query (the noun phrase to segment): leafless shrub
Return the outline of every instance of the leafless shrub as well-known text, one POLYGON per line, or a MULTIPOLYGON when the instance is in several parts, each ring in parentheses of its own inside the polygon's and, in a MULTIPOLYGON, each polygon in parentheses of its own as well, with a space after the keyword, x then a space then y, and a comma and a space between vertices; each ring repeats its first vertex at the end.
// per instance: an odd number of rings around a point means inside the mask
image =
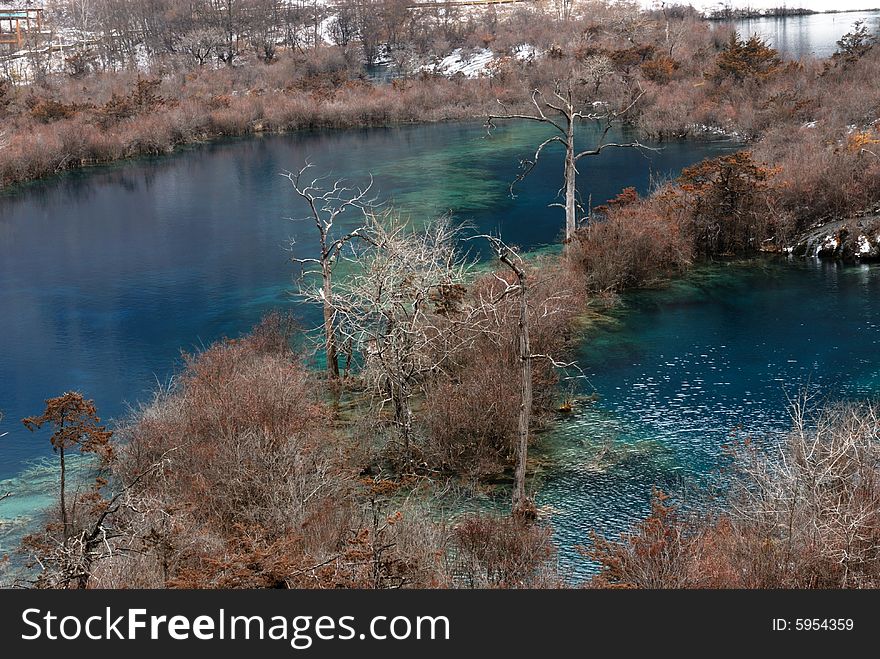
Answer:
POLYGON ((693 246, 681 214, 674 211, 665 204, 661 192, 641 202, 636 199, 611 206, 604 216, 599 215, 578 231, 565 256, 565 264, 585 280, 586 287, 594 293, 607 294, 627 288, 650 286, 671 275, 685 271, 693 261, 693 246))
POLYGON ((655 498, 651 516, 619 543, 596 538, 591 555, 601 563, 602 571, 592 585, 602 587, 821 588, 854 588, 877 587, 880 582, 880 425, 875 404, 830 405, 811 417, 806 399, 800 396, 792 405, 793 430, 782 440, 744 441, 731 448, 736 475, 723 512, 698 518, 679 517, 675 508, 666 504, 662 495, 655 498))
POLYGON ((452 542, 452 573, 457 583, 469 588, 546 588, 559 587, 561 581, 556 571, 555 548, 552 542, 550 529, 542 525, 525 522, 513 516, 500 517, 484 514, 467 516, 454 527, 452 542))

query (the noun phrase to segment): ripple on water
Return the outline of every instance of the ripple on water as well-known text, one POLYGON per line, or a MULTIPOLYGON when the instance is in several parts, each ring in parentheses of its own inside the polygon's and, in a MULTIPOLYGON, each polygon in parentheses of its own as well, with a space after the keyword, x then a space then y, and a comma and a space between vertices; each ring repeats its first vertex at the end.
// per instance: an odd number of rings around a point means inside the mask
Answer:
POLYGON ((789 397, 804 388, 828 400, 874 397, 880 390, 878 365, 880 268, 849 268, 824 264, 764 260, 705 268, 663 290, 642 292, 626 296, 612 323, 603 324, 586 336, 579 358, 600 400, 580 407, 546 436, 550 463, 543 474, 537 503, 550 509, 563 568, 580 579, 596 569, 573 549, 587 542, 591 529, 614 538, 648 513, 652 488, 675 489, 683 485, 716 483, 723 460, 722 445, 744 435, 777 435, 787 430, 789 397))

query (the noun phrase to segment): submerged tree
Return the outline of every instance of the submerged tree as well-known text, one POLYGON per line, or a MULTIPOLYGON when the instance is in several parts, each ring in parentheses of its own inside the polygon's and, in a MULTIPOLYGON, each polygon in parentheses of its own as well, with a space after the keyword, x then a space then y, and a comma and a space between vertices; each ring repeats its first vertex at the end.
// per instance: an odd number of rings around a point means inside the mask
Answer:
POLYGON ((515 479, 512 500, 512 510, 515 515, 522 515, 530 508, 525 489, 525 479, 527 463, 530 424, 532 407, 532 358, 529 334, 529 313, 527 295, 527 281, 521 258, 498 238, 489 238, 499 260, 503 264, 515 275, 516 283, 507 285, 503 295, 515 293, 518 299, 519 311, 517 325, 518 356, 520 363, 520 381, 521 395, 519 407, 515 479))
POLYGON ((53 449, 59 456, 60 470, 59 508, 65 537, 69 536, 71 524, 66 495, 66 452, 72 450, 78 450, 82 454, 93 453, 106 463, 112 456, 112 447, 110 443, 112 432, 107 430, 100 422, 94 402, 86 399, 78 392, 67 392, 61 396, 47 399, 45 411, 39 416, 27 417, 21 421, 31 431, 40 430, 46 423, 53 429, 50 439, 53 449))
MULTIPOLYGON (((525 486, 533 402, 532 361, 538 359, 548 360, 555 368, 566 369, 573 368, 583 378, 583 373, 575 362, 562 363, 549 354, 532 353, 530 334, 529 278, 522 257, 499 237, 485 234, 475 237, 487 240, 499 261, 513 276, 513 281, 496 275, 503 286, 496 298, 482 304, 484 312, 487 308, 496 308, 506 298, 516 296, 516 327, 515 334, 517 346, 516 356, 519 363, 520 395, 517 431, 516 463, 512 496, 512 514, 523 519, 533 517, 535 513, 533 504, 527 495, 525 486)), ((550 300, 543 300, 544 314, 554 313, 547 308, 550 300)))
POLYGON ((471 324, 452 313, 464 292, 468 263, 457 249, 458 232, 447 217, 431 222, 423 231, 415 231, 389 211, 379 217, 373 217, 369 229, 369 239, 352 257, 352 273, 340 286, 334 298, 333 309, 338 316, 341 334, 364 356, 362 375, 381 411, 388 404, 392 408, 397 437, 406 463, 412 461, 413 420, 412 400, 425 377, 443 367, 461 347, 473 338, 471 324))
POLYGON ((293 258, 294 262, 304 267, 310 265, 316 265, 321 278, 320 289, 305 292, 306 297, 321 302, 323 313, 324 346, 326 357, 326 366, 331 380, 338 381, 340 376, 336 313, 334 303, 333 276, 334 269, 345 246, 355 239, 369 240, 368 227, 363 223, 351 230, 338 236, 333 236, 334 224, 347 211, 354 210, 365 214, 375 207, 375 200, 368 198, 372 185, 372 179, 364 188, 347 186, 340 178, 327 188, 322 185, 323 178, 316 178, 308 182, 302 178, 313 165, 307 164, 298 171, 285 173, 296 193, 309 207, 309 218, 314 224, 318 233, 319 253, 318 258, 293 258))
POLYGON ((560 192, 564 201, 550 206, 563 207, 565 214, 565 241, 569 242, 573 237, 578 221, 578 210, 584 211, 577 199, 576 179, 578 174, 577 163, 584 158, 599 155, 607 148, 648 148, 637 140, 626 142, 606 142, 612 128, 624 120, 644 93, 640 90, 628 104, 617 110, 611 109, 608 103, 596 100, 591 103, 586 100, 587 95, 595 96, 604 82, 613 74, 613 68, 607 58, 589 57, 577 73, 555 81, 552 93, 548 95, 538 89, 533 90, 531 97, 534 114, 511 113, 501 101, 497 101, 503 110, 501 114, 488 116, 487 128, 491 131, 496 120, 525 120, 545 124, 552 128, 553 135, 539 144, 531 160, 523 160, 522 171, 511 186, 511 193, 515 184, 530 174, 537 164, 545 148, 555 144, 562 145, 565 151, 563 182, 560 192), (600 127, 598 139, 591 148, 579 150, 577 145, 578 125, 590 122, 600 127))

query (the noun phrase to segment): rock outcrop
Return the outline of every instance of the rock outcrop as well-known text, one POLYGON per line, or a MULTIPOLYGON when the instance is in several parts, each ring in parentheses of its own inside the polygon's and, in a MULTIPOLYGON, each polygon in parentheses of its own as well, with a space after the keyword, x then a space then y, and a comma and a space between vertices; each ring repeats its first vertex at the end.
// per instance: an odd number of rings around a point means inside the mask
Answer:
POLYGON ((872 215, 826 223, 801 234, 785 251, 800 256, 835 259, 854 262, 880 261, 880 215, 872 215))

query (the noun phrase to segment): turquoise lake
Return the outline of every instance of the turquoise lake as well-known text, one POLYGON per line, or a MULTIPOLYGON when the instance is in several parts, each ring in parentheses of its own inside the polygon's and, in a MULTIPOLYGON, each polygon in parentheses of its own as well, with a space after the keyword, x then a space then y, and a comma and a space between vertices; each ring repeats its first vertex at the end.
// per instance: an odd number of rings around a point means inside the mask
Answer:
POLYGON ((589 569, 573 548, 586 542, 592 529, 612 537, 628 529, 648 511, 653 486, 670 492, 713 483, 724 463, 722 446, 737 438, 778 436, 790 429, 790 400, 807 391, 815 404, 872 398, 880 394, 880 265, 847 266, 779 257, 707 266, 660 291, 643 291, 627 294, 610 319, 589 332, 578 356, 590 382, 581 390, 599 395, 598 402, 577 407, 572 418, 564 419, 547 434, 549 463, 541 480, 538 503, 547 507, 556 531, 561 563, 577 576, 589 569))
MULTIPOLYGON (((500 231, 507 241, 530 250, 557 243, 564 222, 560 210, 546 207, 556 197, 562 164, 558 153, 544 161, 511 199, 507 187, 544 133, 529 126, 503 126, 488 137, 479 122, 255 138, 194 147, 168 157, 79 172, 25 186, 0 197, 0 408, 7 414, 1 425, 0 488, 15 495, 0 503, 0 549, 8 549, 33 514, 49 502, 54 489, 48 444, 24 431, 18 419, 41 411, 44 398, 77 388, 94 399, 105 418, 120 418, 179 368, 181 353, 248 330, 267 310, 293 308, 307 327, 318 322, 314 311, 295 303, 291 255, 310 256, 314 245, 308 225, 287 220, 304 214, 281 173, 311 159, 317 172, 363 181, 372 172, 378 192, 417 222, 446 211, 484 231, 500 231)), ((715 264, 664 290, 628 294, 607 322, 587 333, 580 358, 599 401, 579 409, 545 436, 547 467, 540 476, 538 498, 555 527, 563 564, 579 575, 586 569, 574 549, 593 530, 612 535, 627 529, 644 514, 652 487, 711 479, 731 430, 740 426, 754 433, 781 432, 787 425, 785 392, 805 385, 830 398, 867 396, 878 392, 878 269, 768 260, 756 264, 715 264)), ((653 176, 663 177, 704 158, 737 148, 729 142, 666 143, 660 152, 609 151, 584 166, 579 191, 598 205, 631 184, 645 193, 653 176)))

